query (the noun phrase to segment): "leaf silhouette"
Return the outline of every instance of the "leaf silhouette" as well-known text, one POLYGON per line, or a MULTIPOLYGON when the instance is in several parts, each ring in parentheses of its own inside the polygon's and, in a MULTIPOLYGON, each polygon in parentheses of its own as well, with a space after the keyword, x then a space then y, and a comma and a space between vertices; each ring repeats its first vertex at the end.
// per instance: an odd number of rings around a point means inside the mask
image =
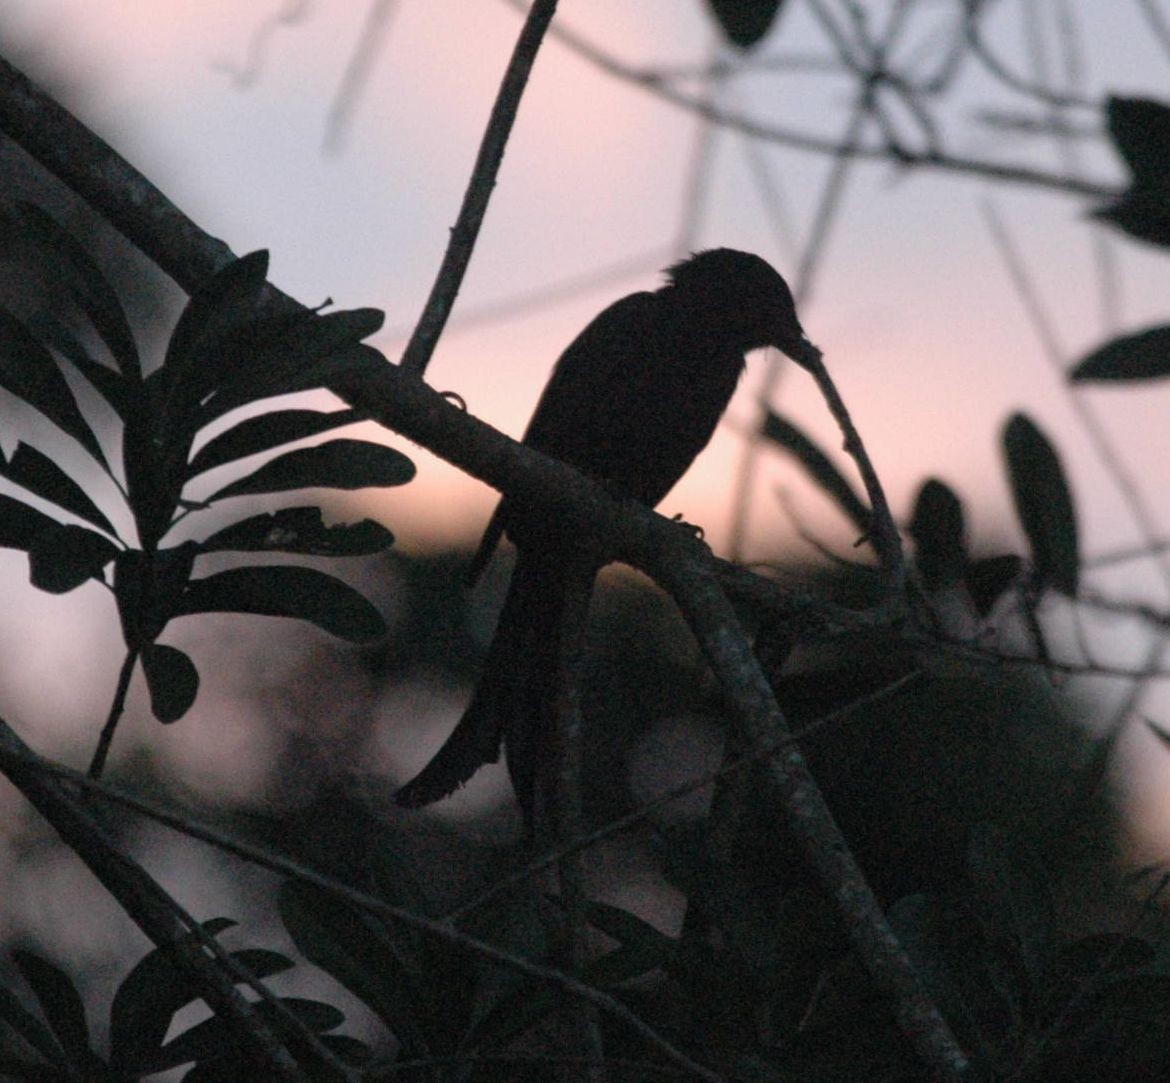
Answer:
POLYGON ((358 592, 336 578, 313 569, 289 566, 261 566, 232 569, 189 582, 175 615, 209 612, 234 612, 290 617, 307 621, 340 638, 359 643, 376 639, 385 633, 387 627, 377 609, 358 592))
POLYGON ((1106 106, 1107 128, 1114 146, 1129 168, 1136 186, 1162 187, 1167 184, 1167 165, 1170 161, 1170 108, 1164 103, 1149 99, 1110 96, 1106 106))
POLYGON ((326 412, 304 409, 289 409, 268 412, 241 422, 208 441, 192 459, 187 469, 188 478, 233 461, 362 420, 357 410, 349 409, 326 412))
POLYGON ((32 990, 51 1029, 72 1062, 79 1065, 87 1063, 91 1058, 88 1029, 82 1000, 70 978, 59 968, 29 951, 17 949, 12 952, 13 961, 32 990))
POLYGON ((116 533, 111 523, 76 482, 43 453, 30 445, 20 442, 11 459, 4 463, 0 455, 0 474, 34 494, 72 513, 111 534, 116 533))
MULTIPOLYGON (((29 324, 31 330, 48 346, 55 350, 71 364, 102 396, 120 418, 125 419, 133 399, 132 388, 118 371, 92 358, 70 329, 50 314, 40 312, 29 324)), ((107 461, 100 447, 88 448, 104 465, 107 461)))
POLYGON ((962 505, 956 494, 941 481, 931 478, 925 482, 919 492, 909 527, 909 533, 916 546, 916 563, 927 586, 933 590, 962 578, 967 561, 964 533, 965 529, 962 505))
POLYGON ((34 586, 51 593, 67 593, 92 578, 101 580, 103 569, 118 556, 119 550, 109 539, 84 527, 54 522, 37 534, 29 547, 30 579, 34 586))
POLYGON ((140 362, 136 344, 124 311, 116 293, 84 247, 48 213, 38 206, 22 201, 17 206, 22 226, 52 254, 58 267, 66 270, 73 296, 109 349, 112 356, 126 376, 137 379, 141 376, 140 362))
POLYGON ((198 671, 187 654, 175 648, 159 644, 146 644, 142 650, 141 661, 149 692, 152 712, 157 720, 165 724, 178 720, 190 709, 196 697, 199 685, 198 671))
POLYGON ((6 310, 0 308, 0 386, 36 409, 63 431, 75 439, 101 463, 105 461, 98 441, 77 406, 74 396, 49 350, 33 336, 23 323, 6 310))
POLYGON ((748 49, 759 43, 767 34, 782 5, 784 0, 707 0, 709 7, 728 41, 740 49, 748 49))
POLYGON ((1074 382, 1142 380, 1170 376, 1170 326, 1163 325, 1149 328, 1143 331, 1119 337, 1094 350, 1079 362, 1069 373, 1070 380, 1074 382))
POLYGON ((32 545, 37 535, 46 530, 63 525, 50 516, 10 496, 0 494, 0 548, 13 548, 27 551, 32 545))
POLYGON ((236 407, 267 397, 327 386, 333 376, 387 363, 379 352, 359 342, 381 328, 385 316, 380 310, 369 308, 322 314, 304 312, 263 319, 237 328, 226 349, 239 358, 230 375, 202 404, 196 424, 200 427, 236 407))
POLYGON ((870 512, 848 481, 819 447, 793 422, 772 411, 767 411, 762 430, 765 437, 794 456, 821 489, 836 503, 857 529, 863 533, 868 531, 871 519, 870 512))
POLYGON ((208 498, 210 502, 241 495, 277 492, 312 487, 348 489, 401 485, 411 480, 415 471, 413 464, 406 456, 392 448, 362 440, 338 439, 317 446, 290 451, 266 463, 250 474, 221 488, 208 498))
POLYGON ((984 618, 989 614, 997 601, 1017 580, 1023 563, 1020 557, 1012 554, 1007 554, 974 560, 968 569, 965 581, 969 593, 979 615, 984 618))
POLYGON ((1057 453, 1045 436, 1031 420, 1020 412, 1010 418, 1004 430, 1003 441, 1011 486, 1018 517, 1030 544, 1034 566, 1043 583, 1067 595, 1075 597, 1079 578, 1079 551, 1076 518, 1071 494, 1057 453))
POLYGON ((216 532, 199 545, 201 551, 276 551, 325 556, 346 556, 367 555, 383 551, 393 545, 393 535, 379 523, 368 519, 356 523, 325 526, 319 507, 296 507, 250 517, 216 532))
POLYGON ((1131 170, 1131 185, 1114 201, 1091 212, 1093 217, 1110 222, 1135 238, 1162 246, 1170 245, 1170 176, 1167 172, 1167 163, 1170 159, 1170 106, 1150 99, 1110 97, 1107 103, 1107 127, 1115 148, 1131 170))

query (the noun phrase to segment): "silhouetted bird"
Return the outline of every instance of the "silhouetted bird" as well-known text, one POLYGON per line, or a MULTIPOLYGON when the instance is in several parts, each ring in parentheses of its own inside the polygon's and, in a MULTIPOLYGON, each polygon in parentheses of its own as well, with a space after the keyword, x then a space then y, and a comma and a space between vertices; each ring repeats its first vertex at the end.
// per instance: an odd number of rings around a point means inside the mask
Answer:
MULTIPOLYGON (((763 258, 726 248, 698 253, 668 269, 666 285, 656 291, 632 293, 601 312, 563 352, 540 399, 523 440, 526 444, 572 465, 606 485, 611 492, 655 506, 675 484, 709 440, 744 370, 746 350, 774 345, 803 366, 813 348, 804 337, 788 286, 763 258)), ((504 743, 513 785, 527 818, 531 821, 539 741, 549 732, 559 650, 559 633, 572 540, 546 516, 505 497, 492 517, 471 568, 473 581, 490 558, 505 530, 519 549, 510 587, 476 694, 452 734, 424 770, 397 792, 397 804, 413 808, 443 798, 465 783, 482 764, 496 761, 504 743)))

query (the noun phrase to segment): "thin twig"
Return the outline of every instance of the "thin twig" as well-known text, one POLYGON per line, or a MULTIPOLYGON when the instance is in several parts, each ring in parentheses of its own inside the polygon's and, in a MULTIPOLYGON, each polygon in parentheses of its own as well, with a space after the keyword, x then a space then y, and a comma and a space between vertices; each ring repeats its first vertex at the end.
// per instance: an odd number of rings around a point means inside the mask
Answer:
MULTIPOLYGON (((819 198, 808 240, 804 248, 793 282, 794 298, 799 309, 811 294, 816 268, 826 248, 829 233, 839 210, 846 182, 868 119, 874 108, 876 83, 868 79, 863 83, 819 198)), ((769 359, 758 397, 764 411, 742 451, 733 499, 729 550, 732 560, 742 560, 756 476, 766 442, 763 424, 784 367, 783 359, 774 356, 769 359)), ((825 6, 818 2, 810 7, 832 41, 843 63, 852 67, 858 64, 844 35, 825 6)), ((870 64, 876 70, 884 64, 884 58, 904 22, 908 7, 904 3, 895 8, 879 43, 870 50, 870 64)))
MULTIPOLYGON (((645 252, 601 265, 589 271, 525 288, 510 296, 476 305, 462 306, 446 325, 448 339, 453 335, 494 323, 525 318, 557 305, 657 270, 673 256, 674 249, 661 245, 645 252)), ((413 323, 382 330, 376 341, 391 344, 406 340, 415 327, 413 323)))
POLYGON ((520 102, 539 48, 557 7, 557 0, 534 0, 512 54, 484 133, 465 195, 436 279, 414 332, 399 363, 405 372, 420 376, 424 373, 451 311, 472 255, 520 102))
POLYGON ((98 743, 92 758, 88 772, 91 778, 99 778, 103 771, 116 727, 123 713, 130 683, 134 669, 140 655, 138 648, 130 648, 127 652, 121 667, 110 709, 100 734, 98 743))
POLYGON ((1160 9, 1156 0, 1136 0, 1138 6, 1147 21, 1154 36, 1165 53, 1170 59, 1170 24, 1160 9))
POLYGON ((344 71, 325 123, 324 149, 333 154, 341 150, 356 104, 372 73, 375 60, 386 39, 386 35, 397 6, 397 0, 372 0, 356 46, 344 71))
MULTIPOLYGON (((550 31, 550 36, 606 72, 639 87, 673 105, 707 117, 722 126, 762 140, 821 154, 836 155, 839 148, 835 141, 760 121, 739 112, 715 107, 701 97, 681 91, 618 60, 558 22, 550 31)), ((991 162, 944 153, 936 148, 915 152, 899 147, 896 152, 887 145, 858 147, 855 152, 857 157, 872 161, 888 162, 901 167, 916 167, 1033 186, 1101 200, 1115 199, 1119 192, 1117 186, 1074 179, 1021 165, 991 162)), ((525 10, 524 0, 505 0, 513 6, 525 10)), ((1098 107, 1099 103, 1070 103, 1098 107)))

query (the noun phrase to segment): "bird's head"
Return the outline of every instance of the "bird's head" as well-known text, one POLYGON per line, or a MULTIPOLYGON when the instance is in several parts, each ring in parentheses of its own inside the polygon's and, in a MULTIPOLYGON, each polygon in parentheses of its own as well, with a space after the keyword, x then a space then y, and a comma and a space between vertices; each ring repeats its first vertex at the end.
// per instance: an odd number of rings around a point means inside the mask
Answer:
POLYGON ((738 349, 745 351, 765 346, 775 346, 803 367, 809 367, 813 353, 819 354, 805 336, 796 313, 794 300, 785 280, 767 261, 753 254, 726 248, 718 248, 697 253, 669 268, 666 273, 677 300, 686 310, 722 335, 730 336, 738 349))

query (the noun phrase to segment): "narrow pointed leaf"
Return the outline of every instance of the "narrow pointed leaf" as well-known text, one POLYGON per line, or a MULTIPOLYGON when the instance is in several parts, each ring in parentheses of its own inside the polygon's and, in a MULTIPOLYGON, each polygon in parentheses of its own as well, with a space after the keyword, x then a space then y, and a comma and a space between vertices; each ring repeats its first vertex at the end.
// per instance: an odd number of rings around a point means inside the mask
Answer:
POLYGON ((36 205, 25 202, 18 205, 23 226, 55 257, 58 266, 67 271, 73 296, 104 342, 123 373, 133 378, 140 378, 141 372, 137 347, 124 311, 117 295, 87 251, 48 213, 36 205))
MULTIPOLYGON (((220 1016, 212 1016, 183 1032, 163 1047, 155 1061, 158 1070, 196 1061, 208 1067, 208 1074, 186 1074, 183 1080, 200 1079, 227 1080, 236 1083, 245 1077, 233 1061, 238 1054, 238 1046, 231 1029, 220 1016)), ((319 1034, 341 1025, 345 1017, 337 1008, 323 1002, 295 997, 280 997, 280 1004, 310 1030, 319 1034)), ((286 1041, 296 1043, 298 1037, 287 1022, 272 1010, 272 1005, 262 1001, 253 1006, 257 1016, 270 1026, 286 1041)))
POLYGON ((0 548, 12 548, 26 551, 30 549, 37 535, 44 531, 61 526, 59 522, 46 514, 10 496, 0 494, 0 548))
POLYGON ((1156 326, 1131 335, 1122 336, 1093 351, 1080 361, 1068 374, 1072 382, 1144 380, 1170 376, 1170 326, 1156 326))
POLYGON ((51 1063, 59 1065, 64 1061, 63 1051, 60 1044, 50 1030, 37 1017, 27 1010, 16 996, 7 989, 0 987, 0 1025, 6 1026, 18 1035, 30 1047, 51 1063))
POLYGON ((346 409, 329 412, 290 409, 273 411, 243 421, 208 441, 193 458, 187 469, 188 478, 227 463, 289 443, 321 434, 332 429, 360 421, 361 417, 356 410, 346 409))
POLYGON ((233 335, 259 318, 259 305, 266 283, 269 256, 264 250, 251 253, 225 266, 192 295, 171 336, 163 366, 153 374, 155 411, 164 426, 178 438, 189 440, 197 429, 194 419, 203 400, 217 389, 241 358, 232 347, 233 335))
POLYGON ((379 367, 387 362, 379 352, 359 341, 377 331, 384 321, 384 313, 375 309, 357 309, 318 315, 311 313, 263 321, 238 329, 239 341, 231 347, 240 360, 231 374, 201 408, 198 423, 202 425, 236 407, 273 396, 327 386, 329 378, 341 372, 355 372, 375 364, 379 367))
POLYGON ((1170 185, 1163 187, 1134 186, 1128 189, 1112 202, 1096 208, 1090 212, 1089 217, 1109 223, 1136 239, 1162 247, 1170 247, 1170 185))
POLYGON ((355 523, 326 526, 322 519, 321 509, 316 507, 296 507, 250 517, 216 532, 199 545, 202 552, 223 551, 280 551, 322 556, 345 556, 368 555, 383 551, 393 544, 393 535, 379 523, 368 519, 355 523))
POLYGON ((965 578, 966 586, 980 617, 986 617, 999 599, 1018 579, 1023 563, 1021 558, 1013 554, 1006 554, 972 561, 965 578))
POLYGON ((1167 164, 1170 160, 1170 106, 1152 99, 1112 97, 1108 98, 1106 110, 1108 132, 1116 150, 1130 168, 1136 186, 1167 187, 1167 164))
MULTIPOLYGON (((111 1008, 110 1043, 110 1059, 113 1067, 128 1071, 134 1069, 141 1073, 158 1072, 170 1066, 156 1063, 175 1013, 201 997, 202 990, 196 980, 173 963, 171 953, 164 948, 156 948, 137 963, 116 991, 111 1008)), ((260 949, 245 949, 231 953, 232 957, 245 965, 254 976, 262 980, 292 968, 292 961, 280 954, 260 949)), ((213 935, 232 924, 227 918, 204 922, 204 928, 213 935)))
POLYGON ((18 444, 12 458, 6 463, 0 458, 0 475, 21 486, 30 492, 72 513, 111 534, 116 533, 111 523, 76 482, 50 459, 36 448, 23 442, 18 444))
POLYGON ((677 942, 630 912, 608 904, 593 902, 588 906, 588 919, 590 924, 618 942, 618 948, 592 961, 586 971, 587 980, 602 987, 619 983, 669 965, 676 955, 677 942))
MULTIPOLYGON (((39 313, 29 324, 31 330, 48 346, 65 358, 101 395, 120 418, 125 419, 132 401, 131 386, 119 372, 91 357, 72 331, 59 320, 46 313, 39 313)), ((83 439, 83 445, 103 463, 107 463, 104 452, 98 444, 91 448, 83 439)))
POLYGON ((261 466, 252 473, 225 486, 208 498, 209 502, 240 495, 278 492, 312 487, 348 489, 401 485, 410 481, 415 471, 413 464, 406 456, 394 449, 362 440, 338 439, 317 446, 290 451, 261 466))
POLYGON ((5 310, 0 309, 0 386, 33 407, 77 441, 100 461, 104 461, 99 442, 78 408, 74 396, 49 350, 31 334, 24 324, 5 310))
POLYGON ((81 585, 91 578, 101 580, 104 568, 119 555, 119 549, 107 538, 81 526, 53 523, 36 535, 29 547, 30 579, 34 586, 51 593, 66 593, 81 585))
POLYGON ((193 362, 200 348, 208 345, 231 329, 255 317, 258 302, 266 282, 268 269, 268 253, 263 249, 248 254, 221 268, 191 296, 178 321, 169 342, 163 367, 174 366, 181 368, 193 362))
POLYGON ((384 927, 348 904, 313 885, 287 880, 277 897, 281 919, 300 952, 311 962, 329 974, 375 1012, 409 1050, 421 1052, 429 1046, 419 1026, 420 1013, 413 1001, 416 980, 425 984, 426 976, 410 966, 409 961, 384 927))
POLYGON ((18 949, 12 952, 13 960, 33 992, 50 1027, 71 1061, 81 1065, 90 1060, 89 1033, 82 1000, 71 980, 62 970, 31 952, 18 949))
POLYGON ((708 6, 727 39, 732 45, 745 50, 755 46, 766 36, 783 4, 783 0, 707 0, 708 6))
POLYGON ((962 578, 967 561, 964 535, 965 531, 962 505, 956 494, 941 481, 931 478, 925 482, 919 492, 909 527, 909 533, 916 545, 916 563, 927 586, 933 590, 962 578))
POLYGON ((367 642, 385 634, 385 623, 375 607, 353 588, 333 577, 313 569, 287 566, 262 566, 232 569, 189 582, 176 615, 210 612, 235 612, 288 617, 305 620, 341 638, 354 642, 367 642))
POLYGON ((789 420, 769 410, 762 429, 764 436, 794 456, 816 483, 838 506, 858 530, 864 533, 870 529, 871 513, 848 481, 825 454, 805 433, 789 420))
POLYGON ((143 647, 142 664, 149 690, 152 713, 158 721, 168 724, 181 718, 191 707, 196 697, 199 685, 199 677, 195 665, 185 653, 175 648, 159 644, 149 644, 143 647))
POLYGON ((1003 436, 1003 443, 1012 490, 1018 517, 1030 544, 1033 563, 1042 581, 1047 585, 1069 596, 1075 596, 1078 584, 1080 563, 1077 526, 1073 501, 1058 454, 1048 440, 1032 421, 1018 412, 1006 424, 1003 436))

